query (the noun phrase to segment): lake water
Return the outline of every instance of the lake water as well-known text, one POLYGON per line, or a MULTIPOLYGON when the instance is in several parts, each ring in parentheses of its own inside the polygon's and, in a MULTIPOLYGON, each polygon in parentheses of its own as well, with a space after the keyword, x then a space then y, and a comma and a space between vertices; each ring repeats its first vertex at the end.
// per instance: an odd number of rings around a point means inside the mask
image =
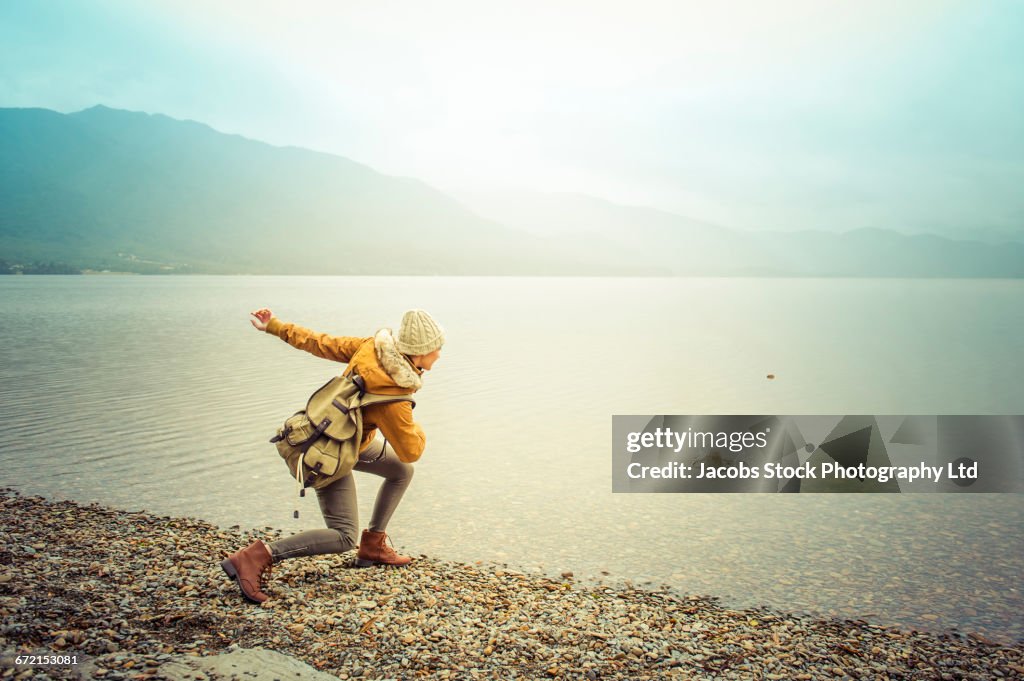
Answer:
MULTIPOLYGON (((303 518, 293 521, 294 484, 267 438, 324 381, 341 368, 251 329, 247 312, 266 305, 281 318, 334 334, 363 336, 397 323, 407 307, 427 308, 446 328, 449 342, 418 396, 416 415, 428 434, 428 447, 389 530, 399 548, 444 558, 502 563, 556 574, 571 569, 579 579, 624 580, 720 596, 727 603, 831 614, 908 627, 981 632, 998 640, 1024 639, 1020 574, 1024 573, 1023 495, 819 495, 611 494, 612 414, 1024 414, 1024 281, 1004 280, 214 277, 0 277, 1 484, 28 492, 168 515, 195 515, 226 526, 303 529, 322 525, 313 496, 302 501, 303 518)), ((363 521, 368 518, 377 479, 357 474, 363 521)))

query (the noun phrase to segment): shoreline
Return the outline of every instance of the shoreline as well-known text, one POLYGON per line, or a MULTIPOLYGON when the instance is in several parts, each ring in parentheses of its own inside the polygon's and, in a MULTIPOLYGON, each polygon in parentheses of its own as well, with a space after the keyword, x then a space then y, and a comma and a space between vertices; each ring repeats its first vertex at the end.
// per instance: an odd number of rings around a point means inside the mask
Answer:
POLYGON ((823 678, 1011 678, 1024 676, 1024 643, 1000 644, 979 635, 905 631, 857 619, 827 619, 764 608, 730 609, 713 598, 629 585, 583 584, 566 572, 560 579, 493 565, 459 563, 420 556, 407 568, 351 569, 352 553, 298 559, 277 564, 266 590, 272 599, 262 606, 247 603, 218 566, 223 557, 255 539, 276 539, 281 531, 225 529, 197 519, 168 517, 19 495, 7 488, 0 491, 0 666, 2 678, 83 678, 159 678, 182 659, 253 648, 277 651, 339 678, 717 678, 812 679, 823 678), (78 666, 10 667, 16 654, 79 656, 78 666))

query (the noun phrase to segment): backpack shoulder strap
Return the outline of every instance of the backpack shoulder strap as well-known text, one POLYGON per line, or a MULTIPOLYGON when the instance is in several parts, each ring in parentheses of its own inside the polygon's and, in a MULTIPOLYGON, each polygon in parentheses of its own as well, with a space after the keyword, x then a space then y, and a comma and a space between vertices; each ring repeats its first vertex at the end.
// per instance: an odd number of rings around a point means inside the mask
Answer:
POLYGON ((364 407, 374 405, 385 404, 406 401, 411 403, 414 409, 416 403, 414 398, 408 395, 385 395, 365 393, 359 403, 359 407, 364 407))

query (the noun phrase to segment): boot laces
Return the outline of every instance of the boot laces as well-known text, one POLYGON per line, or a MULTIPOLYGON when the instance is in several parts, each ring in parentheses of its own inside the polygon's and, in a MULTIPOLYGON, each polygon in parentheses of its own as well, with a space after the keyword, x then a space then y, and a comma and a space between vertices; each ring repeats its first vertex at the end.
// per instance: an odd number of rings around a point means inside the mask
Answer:
POLYGON ((267 563, 261 568, 258 579, 260 588, 267 582, 269 581, 272 575, 273 565, 272 563, 267 563))
POLYGON ((393 556, 395 560, 400 557, 401 555, 398 550, 394 548, 394 542, 391 541, 391 537, 392 536, 388 535, 383 536, 386 538, 384 544, 382 545, 389 558, 393 556), (392 546, 388 546, 389 543, 392 546))
POLYGON ((391 539, 390 535, 385 534, 385 541, 381 543, 381 547, 387 556, 389 557, 393 556, 397 558, 399 555, 397 551, 394 547, 393 541, 391 539))

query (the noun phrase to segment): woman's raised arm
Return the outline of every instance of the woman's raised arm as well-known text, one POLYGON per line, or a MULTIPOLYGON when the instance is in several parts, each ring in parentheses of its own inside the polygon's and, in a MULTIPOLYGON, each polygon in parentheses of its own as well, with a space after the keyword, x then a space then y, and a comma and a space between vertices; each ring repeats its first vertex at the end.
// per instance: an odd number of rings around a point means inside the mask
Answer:
POLYGON ((347 363, 362 344, 371 339, 367 338, 338 336, 321 333, 290 323, 284 322, 274 317, 269 309, 263 308, 250 313, 255 318, 250 321, 255 328, 275 336, 295 347, 325 359, 347 363))

